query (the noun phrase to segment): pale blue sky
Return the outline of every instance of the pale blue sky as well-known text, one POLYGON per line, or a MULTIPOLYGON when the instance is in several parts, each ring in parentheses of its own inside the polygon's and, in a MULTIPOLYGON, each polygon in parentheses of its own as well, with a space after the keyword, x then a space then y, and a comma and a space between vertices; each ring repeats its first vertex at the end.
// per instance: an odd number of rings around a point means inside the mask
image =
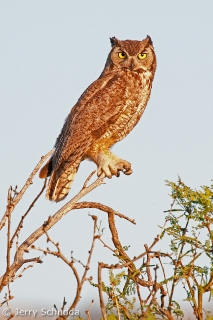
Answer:
MULTIPOLYGON (((213 176, 213 89, 213 5, 213 1, 126 0, 88 1, 22 0, 16 1, 2 0, 0 16, 0 89, 1 171, 0 175, 1 183, 0 202, 3 214, 6 203, 7 191, 10 184, 21 187, 40 158, 52 148, 69 111, 86 87, 100 75, 110 48, 109 37, 114 36, 120 39, 144 39, 148 33, 152 38, 157 57, 157 69, 150 101, 140 122, 127 138, 114 147, 115 153, 132 163, 134 174, 111 179, 84 199, 104 203, 137 220, 136 227, 117 218, 117 223, 123 245, 131 245, 130 252, 135 255, 143 251, 143 244, 151 242, 158 232, 158 225, 162 225, 164 220, 163 210, 168 209, 171 201, 168 195, 170 190, 165 186, 165 179, 176 180, 178 173, 183 180, 192 187, 210 183, 213 176)), ((43 265, 37 265, 11 286, 15 300, 10 304, 14 307, 23 305, 27 302, 32 308, 35 302, 50 308, 54 302, 59 306, 64 296, 71 302, 75 289, 75 279, 66 266, 55 258, 45 258, 43 265)), ((92 222, 87 215, 89 210, 68 213, 50 233, 55 240, 59 241, 67 257, 73 249, 75 257, 84 261, 90 245, 92 230, 92 222)), ((27 218, 21 236, 21 242, 50 215, 63 205, 48 202, 43 197, 27 218)), ((42 182, 36 177, 35 182, 13 214, 13 229, 31 201, 41 188, 42 182)), ((68 199, 72 197, 81 187, 84 180, 95 167, 93 163, 83 162, 80 168, 68 199)), ((97 271, 97 261, 113 261, 109 252, 97 242, 91 272, 95 282, 97 271)), ((86 284, 81 299, 89 304, 91 298, 97 299, 95 289, 86 284)), ((106 228, 107 222, 104 213, 97 213, 106 228)), ((1 244, 6 234, 5 229, 0 236, 1 244)), ((5 250, 0 252, 0 259, 4 261, 5 250)), ((109 234, 106 230, 105 239, 110 243, 109 234)), ((5 270, 2 262, 0 268, 1 273, 5 270)), ((45 246, 45 241, 40 241, 40 245, 45 246)))

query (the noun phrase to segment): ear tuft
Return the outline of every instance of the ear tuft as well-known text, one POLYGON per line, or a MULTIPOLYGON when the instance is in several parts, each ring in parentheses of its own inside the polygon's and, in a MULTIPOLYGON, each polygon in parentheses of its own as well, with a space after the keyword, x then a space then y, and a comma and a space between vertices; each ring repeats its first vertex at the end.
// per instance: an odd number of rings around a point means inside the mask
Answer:
POLYGON ((119 44, 119 40, 115 37, 110 37, 111 46, 113 47, 114 46, 118 46, 119 44))
POLYGON ((146 39, 148 44, 153 45, 153 43, 151 38, 148 34, 146 39))

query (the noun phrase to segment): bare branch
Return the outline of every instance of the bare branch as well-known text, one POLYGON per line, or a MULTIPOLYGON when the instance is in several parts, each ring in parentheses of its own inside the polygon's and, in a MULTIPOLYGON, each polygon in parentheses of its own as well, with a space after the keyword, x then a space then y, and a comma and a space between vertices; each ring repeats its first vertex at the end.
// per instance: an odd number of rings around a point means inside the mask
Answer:
POLYGON ((102 313, 104 320, 107 320, 107 316, 104 302, 102 292, 102 274, 101 276, 102 266, 104 264, 99 262, 98 265, 98 287, 99 293, 100 305, 102 313))
MULTIPOLYGON (((76 291, 76 295, 74 300, 72 304, 68 310, 68 314, 67 316, 65 315, 59 317, 55 320, 66 319, 67 319, 69 315, 69 312, 75 308, 80 299, 80 295, 83 287, 84 282, 87 280, 86 277, 88 271, 90 267, 91 258, 93 253, 95 241, 96 238, 95 235, 97 223, 97 219, 93 219, 94 222, 93 235, 92 243, 87 262, 81 281, 78 282, 77 290, 76 291)), ((72 262, 71 263, 72 265, 72 262)))
POLYGON ((24 257, 23 259, 24 252, 27 252, 28 248, 38 239, 45 233, 44 228, 44 226, 46 231, 47 231, 53 227, 65 214, 72 210, 77 201, 79 200, 88 193, 92 191, 95 188, 104 183, 102 174, 97 180, 87 187, 83 189, 67 203, 60 209, 51 217, 49 217, 47 221, 45 221, 43 225, 30 235, 19 247, 17 251, 15 256, 14 261, 10 267, 10 271, 9 269, 0 279, 0 292, 1 292, 4 286, 9 282, 10 282, 10 278, 14 276, 17 271, 25 262, 24 257))
POLYGON ((47 182, 47 178, 46 180, 45 178, 43 186, 40 192, 39 193, 30 205, 28 209, 24 215, 22 216, 18 226, 17 227, 10 241, 10 246, 11 248, 15 237, 18 235, 19 235, 19 233, 23 225, 23 222, 27 215, 34 206, 36 202, 42 194, 46 187, 47 182))
POLYGON ((114 212, 112 213, 119 217, 127 220, 134 224, 136 224, 135 220, 128 217, 122 214, 117 211, 116 211, 109 207, 100 203, 94 202, 89 202, 83 201, 85 202, 80 202, 76 203, 73 207, 73 209, 93 208, 98 209, 105 212, 114 212))
POLYGON ((32 172, 27 180, 25 184, 19 193, 17 193, 17 194, 11 205, 7 206, 6 211, 0 223, 0 230, 4 227, 7 217, 7 216, 10 211, 10 215, 11 214, 18 203, 22 198, 25 192, 28 188, 33 182, 32 181, 34 177, 42 165, 45 161, 53 152, 53 150, 52 150, 46 154, 47 155, 41 157, 41 159, 32 172))
POLYGON ((81 188, 84 189, 86 188, 89 181, 96 171, 95 169, 88 177, 84 183, 83 187, 81 188))
POLYGON ((105 245, 103 246, 109 249, 110 250, 115 253, 117 251, 111 248, 103 241, 99 235, 95 237, 97 238, 95 239, 97 239, 101 242, 103 243, 101 244, 105 245))
POLYGON ((10 243, 10 234, 11 218, 11 213, 9 209, 7 217, 8 223, 7 239, 7 267, 6 272, 8 272, 10 268, 10 248, 11 250, 10 243))
POLYGON ((85 311, 86 315, 87 313, 88 319, 89 320, 91 320, 90 314, 90 310, 92 305, 94 302, 94 300, 92 300, 89 306, 88 310, 85 311))
POLYGON ((146 266, 146 272, 148 277, 148 281, 151 281, 152 283, 152 278, 150 268, 150 255, 149 250, 147 244, 144 245, 144 246, 146 250, 147 255, 146 266))

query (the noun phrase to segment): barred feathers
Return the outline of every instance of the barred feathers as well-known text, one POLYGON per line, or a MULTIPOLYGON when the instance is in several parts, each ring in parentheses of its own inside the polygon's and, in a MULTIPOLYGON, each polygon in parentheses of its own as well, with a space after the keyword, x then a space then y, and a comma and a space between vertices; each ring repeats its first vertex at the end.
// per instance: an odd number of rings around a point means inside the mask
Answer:
POLYGON ((80 162, 81 161, 79 161, 70 167, 65 170, 61 168, 58 169, 52 172, 50 170, 52 164, 51 163, 51 158, 50 160, 41 170, 39 176, 41 178, 46 178, 44 177, 50 176, 50 177, 46 193, 46 199, 52 201, 58 202, 64 199, 68 194, 75 177, 76 173, 77 173, 80 162))

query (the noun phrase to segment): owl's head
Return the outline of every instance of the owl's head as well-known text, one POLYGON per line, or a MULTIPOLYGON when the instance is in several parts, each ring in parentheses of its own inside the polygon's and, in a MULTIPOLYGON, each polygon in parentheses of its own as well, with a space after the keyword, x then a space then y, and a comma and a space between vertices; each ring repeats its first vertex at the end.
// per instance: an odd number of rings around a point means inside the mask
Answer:
POLYGON ((112 49, 109 55, 107 60, 106 67, 111 70, 124 69, 129 69, 130 71, 139 72, 139 73, 144 72, 148 70, 154 73, 156 68, 156 58, 151 38, 148 35, 147 38, 141 41, 133 40, 119 40, 114 37, 110 38, 112 49))

